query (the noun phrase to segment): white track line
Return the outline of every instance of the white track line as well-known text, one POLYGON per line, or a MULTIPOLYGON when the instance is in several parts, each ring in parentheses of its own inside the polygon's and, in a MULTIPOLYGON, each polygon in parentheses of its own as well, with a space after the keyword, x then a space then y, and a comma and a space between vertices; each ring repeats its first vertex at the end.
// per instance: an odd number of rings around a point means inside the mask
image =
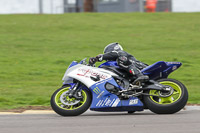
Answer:
MULTIPOLYGON (((24 114, 54 114, 56 113, 52 110, 27 110, 21 113, 11 112, 0 112, 0 115, 9 115, 24 114)), ((191 110, 189 111, 194 110, 200 110, 200 106, 195 106, 197 105, 193 106, 185 106, 183 110, 186 111, 191 110)))

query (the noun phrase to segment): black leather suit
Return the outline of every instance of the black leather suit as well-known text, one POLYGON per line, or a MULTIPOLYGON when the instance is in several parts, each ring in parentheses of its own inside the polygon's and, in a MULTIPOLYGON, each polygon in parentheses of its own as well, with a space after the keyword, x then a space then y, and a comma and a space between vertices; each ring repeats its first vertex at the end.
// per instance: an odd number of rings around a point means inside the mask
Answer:
POLYGON ((124 51, 120 51, 122 50, 118 51, 114 51, 107 53, 103 54, 99 59, 99 61, 105 60, 110 61, 117 61, 118 65, 123 69, 137 77, 139 77, 143 75, 140 71, 142 69, 146 67, 147 67, 147 65, 137 60, 135 57, 124 51))

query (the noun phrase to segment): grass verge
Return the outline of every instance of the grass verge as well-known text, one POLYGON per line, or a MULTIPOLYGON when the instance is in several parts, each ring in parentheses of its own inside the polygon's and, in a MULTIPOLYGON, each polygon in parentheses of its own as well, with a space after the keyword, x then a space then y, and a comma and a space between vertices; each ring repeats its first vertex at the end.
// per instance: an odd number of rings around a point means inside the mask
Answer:
POLYGON ((80 60, 85 57, 95 56, 103 51, 104 46, 112 42, 120 42, 126 51, 134 55, 137 59, 149 64, 159 61, 178 61, 183 63, 182 67, 170 75, 170 77, 179 80, 185 84, 189 92, 189 103, 200 103, 200 88, 199 90, 200 71, 199 67, 200 63, 200 25, 200 13, 156 13, 152 14, 142 13, 82 13, 78 14, 50 15, 0 15, 0 109, 9 109, 27 106, 33 106, 38 105, 49 106, 50 97, 55 90, 60 87, 62 83, 61 79, 69 63, 74 60, 80 60))

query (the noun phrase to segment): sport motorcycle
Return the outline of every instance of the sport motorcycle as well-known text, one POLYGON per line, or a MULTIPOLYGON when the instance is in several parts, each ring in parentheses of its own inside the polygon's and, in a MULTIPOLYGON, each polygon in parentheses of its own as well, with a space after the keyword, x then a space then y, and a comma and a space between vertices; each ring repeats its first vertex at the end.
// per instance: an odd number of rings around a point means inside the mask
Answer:
POLYGON ((122 111, 126 111, 129 113, 133 113, 137 111, 143 111, 144 109, 148 109, 157 114, 172 114, 177 112, 184 108, 187 102, 188 98, 188 92, 186 87, 180 81, 173 79, 169 79, 168 75, 177 69, 182 65, 180 62, 168 62, 160 61, 148 66, 141 70, 142 73, 149 76, 149 80, 145 82, 136 81, 134 77, 118 66, 116 61, 108 61, 96 67, 93 65, 87 65, 86 58, 79 62, 73 61, 67 69, 62 79, 63 83, 62 87, 56 90, 53 94, 51 98, 51 106, 54 111, 58 114, 62 116, 76 116, 81 114, 85 112, 89 108, 93 111, 111 112, 122 111))

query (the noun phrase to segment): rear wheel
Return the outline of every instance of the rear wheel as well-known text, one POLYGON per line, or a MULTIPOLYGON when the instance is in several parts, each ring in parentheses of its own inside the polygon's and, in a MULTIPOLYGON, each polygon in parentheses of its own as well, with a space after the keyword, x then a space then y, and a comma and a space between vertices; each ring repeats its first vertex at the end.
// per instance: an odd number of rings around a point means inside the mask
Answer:
POLYGON ((162 79, 158 80, 159 83, 173 88, 174 91, 173 92, 171 96, 165 97, 158 97, 161 95, 165 96, 165 93, 155 90, 149 90, 148 94, 149 93, 151 95, 158 95, 156 96, 145 96, 144 99, 145 105, 153 112, 159 114, 170 114, 175 113, 179 111, 186 105, 188 98, 188 93, 186 87, 180 82, 176 80, 172 79, 162 79))
POLYGON ((82 89, 81 94, 83 98, 82 100, 78 100, 74 98, 70 98, 68 95, 69 90, 70 86, 65 86, 55 91, 51 98, 51 106, 53 110, 57 113, 62 116, 75 116, 79 115, 83 113, 90 107, 91 101, 92 100, 90 92, 86 91, 88 90, 83 90, 82 89))

